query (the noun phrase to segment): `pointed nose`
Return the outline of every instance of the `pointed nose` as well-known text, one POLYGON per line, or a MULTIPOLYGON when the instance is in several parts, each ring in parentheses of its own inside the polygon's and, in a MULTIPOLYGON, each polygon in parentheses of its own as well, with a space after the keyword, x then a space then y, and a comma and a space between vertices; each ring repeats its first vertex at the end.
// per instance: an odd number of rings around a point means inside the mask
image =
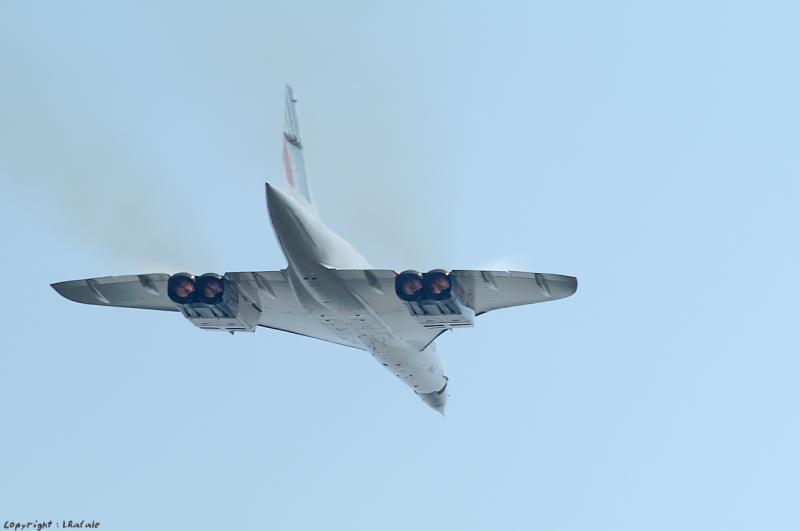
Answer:
POLYGON ((447 387, 447 380, 441 390, 429 393, 417 393, 420 398, 430 407, 435 410, 444 415, 447 403, 447 395, 446 391, 447 387))

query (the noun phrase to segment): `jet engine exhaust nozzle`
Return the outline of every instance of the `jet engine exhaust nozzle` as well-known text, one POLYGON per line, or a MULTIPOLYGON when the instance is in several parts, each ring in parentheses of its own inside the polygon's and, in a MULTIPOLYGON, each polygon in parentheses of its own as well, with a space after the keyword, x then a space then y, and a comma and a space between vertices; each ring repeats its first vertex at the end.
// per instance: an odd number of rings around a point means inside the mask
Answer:
POLYGON ((451 296, 452 283, 448 272, 440 269, 435 269, 423 275, 424 298, 429 300, 442 301, 449 299, 451 296))
POLYGON ((177 273, 169 278, 167 291, 169 299, 178 304, 185 305, 196 301, 197 290, 196 279, 194 275, 190 273, 177 273))
POLYGON ((215 305, 223 302, 224 288, 223 276, 215 273, 207 273, 198 278, 196 284, 197 300, 202 303, 215 305))
POLYGON ((423 277, 421 273, 411 270, 407 270, 397 275, 395 282, 396 295, 402 300, 408 302, 412 302, 420 300, 424 291, 423 286, 423 277))

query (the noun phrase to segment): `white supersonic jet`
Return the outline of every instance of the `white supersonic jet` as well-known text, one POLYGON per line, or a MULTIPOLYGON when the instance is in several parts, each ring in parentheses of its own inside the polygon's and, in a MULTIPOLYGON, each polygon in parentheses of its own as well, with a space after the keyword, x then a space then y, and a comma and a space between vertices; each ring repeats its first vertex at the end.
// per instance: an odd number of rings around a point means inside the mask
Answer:
POLYGON ((200 329, 234 332, 253 332, 259 326, 311 337, 370 352, 374 358, 411 388, 428 405, 443 414, 446 405, 448 380, 433 341, 447 330, 473 326, 475 317, 492 310, 565 298, 577 291, 576 277, 513 271, 437 270, 426 272, 371 269, 368 262, 353 246, 325 226, 319 218, 313 202, 305 172, 293 90, 287 86, 283 148, 285 179, 283 190, 266 183, 267 204, 274 231, 288 261, 287 268, 276 271, 209 273, 199 276, 189 273, 166 274, 158 273, 96 278, 55 283, 51 286, 66 299, 87 304, 179 312, 200 329))

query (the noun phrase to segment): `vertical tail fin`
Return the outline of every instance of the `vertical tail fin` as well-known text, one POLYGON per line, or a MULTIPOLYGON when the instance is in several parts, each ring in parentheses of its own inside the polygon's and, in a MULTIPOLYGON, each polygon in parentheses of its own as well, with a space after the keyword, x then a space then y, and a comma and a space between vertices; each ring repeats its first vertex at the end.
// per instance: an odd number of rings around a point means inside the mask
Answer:
POLYGON ((296 199, 301 199, 308 203, 313 209, 313 203, 305 170, 302 148, 298 123, 295 107, 297 101, 291 87, 287 85, 285 99, 285 122, 283 136, 283 159, 286 182, 289 193, 296 199))

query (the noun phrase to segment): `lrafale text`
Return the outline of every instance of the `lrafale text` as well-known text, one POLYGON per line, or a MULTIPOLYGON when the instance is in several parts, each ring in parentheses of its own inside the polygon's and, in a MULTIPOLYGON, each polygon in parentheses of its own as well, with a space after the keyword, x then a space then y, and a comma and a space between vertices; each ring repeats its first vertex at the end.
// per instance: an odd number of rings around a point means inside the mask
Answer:
POLYGON ((26 530, 31 530, 40 531, 44 529, 58 528, 63 529, 96 529, 100 528, 100 522, 94 520, 90 521, 80 520, 82 521, 64 520, 55 522, 51 520, 47 521, 40 521, 37 520, 33 521, 23 522, 5 521, 2 529, 10 529, 15 531, 26 530))

